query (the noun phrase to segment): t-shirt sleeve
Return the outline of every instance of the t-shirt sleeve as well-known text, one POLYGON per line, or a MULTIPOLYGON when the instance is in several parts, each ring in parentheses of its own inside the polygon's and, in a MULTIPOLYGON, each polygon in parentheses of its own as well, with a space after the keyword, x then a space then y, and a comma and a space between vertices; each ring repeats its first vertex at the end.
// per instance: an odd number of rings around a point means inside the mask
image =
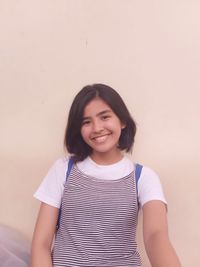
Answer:
POLYGON ((62 159, 58 159, 49 170, 47 174, 44 178, 37 190, 34 194, 34 197, 41 201, 54 207, 59 208, 61 204, 62 195, 63 195, 66 173, 66 167, 69 161, 65 158, 62 159))
POLYGON ((166 198, 165 198, 162 186, 160 180, 158 176, 153 170, 149 168, 144 166, 142 170, 140 178, 138 182, 138 198, 140 206, 141 207, 146 203, 149 201, 154 200, 159 200, 167 204, 166 198))

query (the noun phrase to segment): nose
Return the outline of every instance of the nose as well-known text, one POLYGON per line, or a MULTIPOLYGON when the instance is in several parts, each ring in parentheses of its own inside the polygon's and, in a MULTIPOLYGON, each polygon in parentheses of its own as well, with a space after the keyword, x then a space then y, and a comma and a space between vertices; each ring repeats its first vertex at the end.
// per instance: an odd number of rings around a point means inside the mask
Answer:
POLYGON ((103 129, 103 125, 101 121, 97 120, 96 120, 94 121, 93 122, 93 132, 98 133, 102 131, 103 129))

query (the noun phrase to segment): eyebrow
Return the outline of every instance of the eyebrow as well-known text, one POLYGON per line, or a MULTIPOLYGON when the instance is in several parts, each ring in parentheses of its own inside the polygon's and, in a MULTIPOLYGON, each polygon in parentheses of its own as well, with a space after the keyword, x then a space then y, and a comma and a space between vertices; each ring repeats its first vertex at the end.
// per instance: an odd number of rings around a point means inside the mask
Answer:
MULTIPOLYGON (((107 109, 105 110, 104 110, 96 114, 96 116, 101 116, 108 113, 112 113, 112 110, 108 109, 107 109)), ((89 116, 87 117, 83 117, 82 120, 86 120, 91 118, 89 116)))

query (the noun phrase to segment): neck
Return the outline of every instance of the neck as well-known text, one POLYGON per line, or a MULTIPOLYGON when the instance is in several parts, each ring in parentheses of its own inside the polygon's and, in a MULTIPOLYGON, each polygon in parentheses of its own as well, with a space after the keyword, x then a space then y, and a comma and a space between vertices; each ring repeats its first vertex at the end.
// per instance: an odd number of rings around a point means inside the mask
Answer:
POLYGON ((117 151, 119 152, 114 154, 116 155, 111 154, 113 155, 106 153, 92 153, 90 156, 93 161, 100 165, 110 165, 116 163, 122 159, 123 157, 123 153, 121 151, 117 151))

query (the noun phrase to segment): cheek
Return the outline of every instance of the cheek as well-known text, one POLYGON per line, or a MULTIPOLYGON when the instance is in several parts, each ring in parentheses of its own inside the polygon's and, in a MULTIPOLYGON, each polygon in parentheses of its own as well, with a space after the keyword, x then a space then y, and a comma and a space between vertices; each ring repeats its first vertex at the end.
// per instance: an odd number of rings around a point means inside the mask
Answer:
POLYGON ((87 138, 88 138, 89 134, 89 129, 85 127, 82 127, 80 133, 81 131, 81 135, 84 140, 87 138))
POLYGON ((84 129, 82 127, 80 131, 82 137, 84 138, 84 129))
POLYGON ((107 125, 107 128, 114 131, 114 132, 119 134, 120 133, 121 135, 122 126, 121 122, 120 122, 117 120, 113 121, 111 124, 110 121, 107 125))

